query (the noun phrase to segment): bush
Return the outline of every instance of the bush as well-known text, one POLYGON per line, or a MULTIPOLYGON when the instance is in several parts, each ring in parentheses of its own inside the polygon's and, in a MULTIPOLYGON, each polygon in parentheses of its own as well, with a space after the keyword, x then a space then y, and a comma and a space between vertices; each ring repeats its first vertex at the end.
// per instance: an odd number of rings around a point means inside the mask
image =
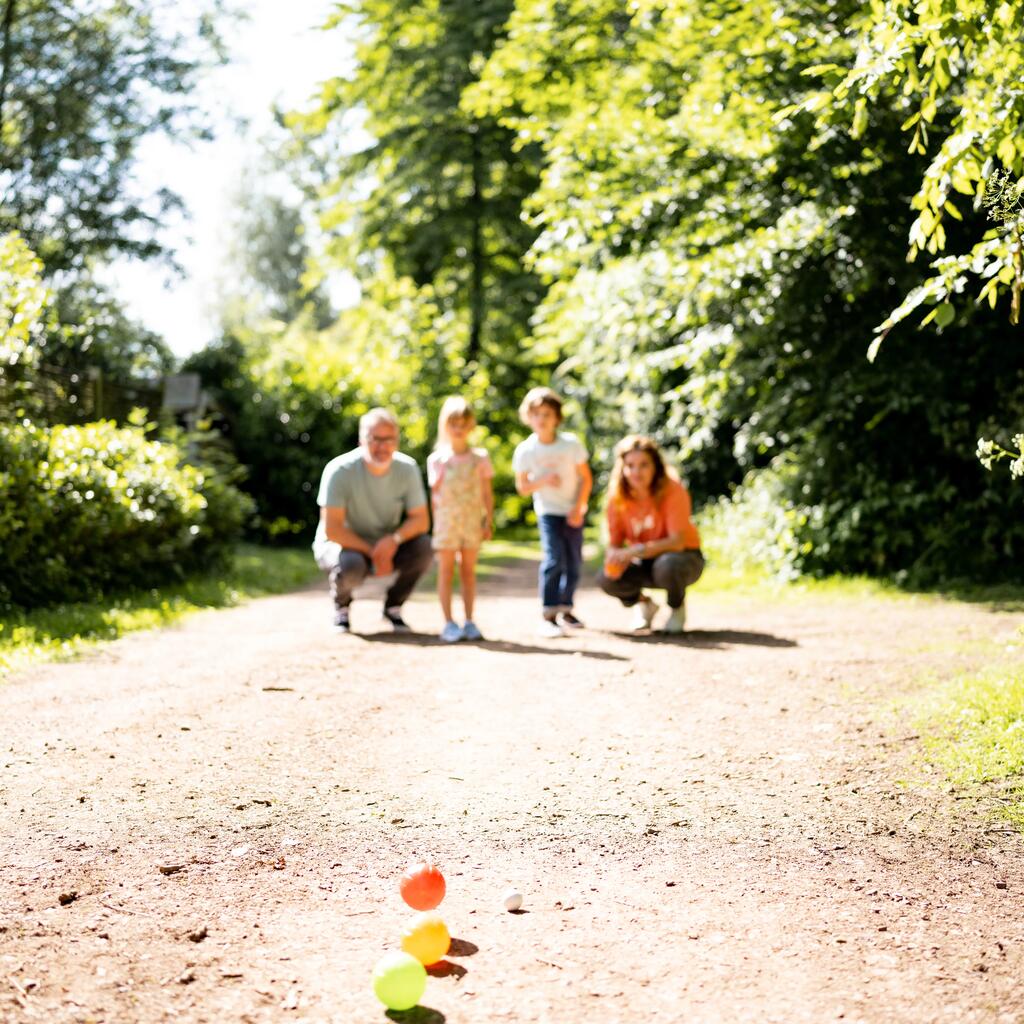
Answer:
POLYGON ((178 445, 149 439, 140 426, 118 427, 110 422, 45 428, 26 423, 0 426, 0 581, 0 603, 34 607, 57 601, 84 600, 112 588, 151 586, 201 566, 215 566, 227 554, 251 511, 250 501, 215 471, 187 464, 178 445))
MULTIPOLYGON (((322 469, 331 458, 356 446, 358 410, 351 411, 347 384, 340 372, 332 378, 326 370, 323 381, 309 381, 310 371, 298 346, 301 338, 275 339, 279 344, 229 335, 189 358, 184 368, 199 373, 205 389, 212 395, 217 411, 212 423, 223 435, 234 457, 245 467, 244 490, 254 499, 257 513, 252 525, 256 536, 265 541, 288 543, 304 533, 311 540, 318 516, 316 497, 322 469), (279 361, 272 364, 269 358, 258 359, 264 347, 273 347, 279 361)), ((319 369, 316 352, 308 356, 314 370, 319 369)))
POLYGON ((800 576, 799 566, 801 551, 798 533, 806 523, 807 511, 802 512, 787 504, 784 481, 794 475, 791 468, 781 462, 776 468, 750 473, 730 497, 722 497, 704 508, 699 516, 704 552, 714 561, 728 566, 733 573, 762 572, 783 580, 793 580, 800 576))

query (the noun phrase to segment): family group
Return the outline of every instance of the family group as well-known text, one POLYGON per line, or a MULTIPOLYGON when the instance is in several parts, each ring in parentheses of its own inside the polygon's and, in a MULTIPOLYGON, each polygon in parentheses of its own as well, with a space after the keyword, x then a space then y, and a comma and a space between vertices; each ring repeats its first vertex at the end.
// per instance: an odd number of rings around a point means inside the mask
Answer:
MULTIPOLYGON (((324 470, 319 491, 320 520, 313 548, 319 566, 329 574, 336 630, 351 630, 350 608, 356 588, 370 575, 392 577, 384 599, 383 617, 395 631, 408 631, 401 607, 436 556, 438 565, 438 594, 445 622, 439 637, 446 642, 484 639, 474 620, 477 557, 483 541, 492 536, 494 502, 492 487, 493 468, 486 450, 469 445, 476 420, 470 405, 460 396, 446 398, 440 413, 436 446, 426 462, 434 532, 420 470, 414 459, 398 451, 400 432, 396 417, 384 408, 371 409, 359 421, 359 447, 330 461, 324 470), (452 605, 456 567, 460 576, 464 623, 455 621, 452 605)), ((685 591, 701 575, 704 565, 687 489, 665 462, 657 444, 647 436, 630 435, 618 443, 605 506, 607 545, 598 586, 634 611, 633 630, 652 630, 658 607, 644 588, 665 590, 669 614, 661 630, 679 634, 685 629, 685 591)), ((512 464, 517 492, 532 497, 542 548, 539 576, 541 611, 538 634, 552 639, 584 626, 574 611, 574 599, 581 572, 584 522, 593 486, 586 448, 574 434, 562 431, 562 399, 553 389, 538 386, 527 393, 520 406, 520 417, 532 434, 515 448, 512 464)))

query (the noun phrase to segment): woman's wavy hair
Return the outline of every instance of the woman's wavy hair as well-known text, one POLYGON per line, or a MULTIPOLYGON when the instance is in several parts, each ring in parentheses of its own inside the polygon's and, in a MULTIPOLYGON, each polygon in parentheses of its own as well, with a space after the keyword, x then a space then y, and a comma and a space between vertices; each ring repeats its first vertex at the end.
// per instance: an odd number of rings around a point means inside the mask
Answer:
POLYGON ((623 471, 625 457, 632 452, 645 452, 651 457, 654 467, 654 475, 651 486, 652 495, 656 498, 660 496, 669 481, 676 478, 675 473, 667 466, 656 442, 646 435, 633 434, 622 439, 614 448, 614 462, 609 485, 609 500, 629 500, 632 496, 623 471))

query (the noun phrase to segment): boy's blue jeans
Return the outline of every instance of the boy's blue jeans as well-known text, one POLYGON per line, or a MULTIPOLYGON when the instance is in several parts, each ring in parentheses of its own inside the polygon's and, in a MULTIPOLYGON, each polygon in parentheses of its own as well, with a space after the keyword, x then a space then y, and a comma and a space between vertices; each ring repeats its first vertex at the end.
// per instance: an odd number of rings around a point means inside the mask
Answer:
POLYGON ((583 528, 570 526, 563 515, 544 514, 538 516, 538 521, 542 551, 542 559, 539 569, 539 588, 544 614, 551 615, 558 611, 572 609, 575 591, 579 580, 582 556, 583 528))

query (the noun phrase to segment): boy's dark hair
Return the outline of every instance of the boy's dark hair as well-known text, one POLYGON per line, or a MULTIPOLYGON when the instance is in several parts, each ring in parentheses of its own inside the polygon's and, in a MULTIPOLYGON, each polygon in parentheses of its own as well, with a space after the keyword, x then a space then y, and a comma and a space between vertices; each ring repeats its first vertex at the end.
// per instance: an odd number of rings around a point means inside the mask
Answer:
POLYGON ((539 406, 547 406, 554 411, 560 424, 562 420, 562 399, 554 390, 548 387, 535 387, 528 392, 523 399, 518 410, 520 421, 529 426, 528 413, 539 406))

